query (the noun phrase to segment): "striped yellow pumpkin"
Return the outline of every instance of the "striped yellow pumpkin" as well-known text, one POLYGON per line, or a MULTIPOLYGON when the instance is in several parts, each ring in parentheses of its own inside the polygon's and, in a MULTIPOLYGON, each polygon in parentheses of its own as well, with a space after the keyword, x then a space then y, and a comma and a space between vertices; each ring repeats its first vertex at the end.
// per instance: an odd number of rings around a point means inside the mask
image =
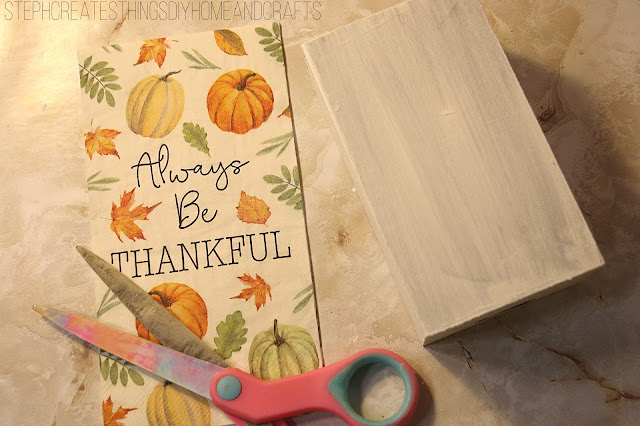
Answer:
POLYGON ((182 86, 176 79, 169 77, 179 71, 169 73, 163 76, 155 75, 145 78, 135 85, 129 96, 126 109, 126 117, 129 128, 135 133, 144 137, 159 138, 167 136, 177 125, 181 118, 184 108, 184 91, 182 86))
POLYGON ((211 421, 211 412, 208 400, 201 396, 166 381, 165 383, 158 386, 152 391, 147 402, 146 411, 147 419, 150 426, 188 425, 197 426, 209 426, 211 421))

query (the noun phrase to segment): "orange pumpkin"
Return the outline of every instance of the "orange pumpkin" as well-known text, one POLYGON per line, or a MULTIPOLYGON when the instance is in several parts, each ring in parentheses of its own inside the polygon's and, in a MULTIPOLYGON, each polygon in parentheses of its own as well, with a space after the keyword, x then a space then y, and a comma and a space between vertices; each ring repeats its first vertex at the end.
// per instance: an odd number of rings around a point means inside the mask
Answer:
MULTIPOLYGON (((164 283, 151 289, 149 293, 151 297, 161 304, 197 336, 201 338, 205 335, 208 327, 207 309, 204 301, 198 293, 187 285, 178 283, 164 283)), ((159 343, 158 341, 140 321, 136 318, 136 327, 138 335, 155 343, 159 343)))
POLYGON ((268 119, 272 112, 274 99, 273 92, 263 77, 253 71, 245 69, 237 69, 223 75, 216 80, 209 91, 207 97, 207 106, 210 120, 222 130, 240 134, 246 133, 250 130, 257 128, 268 119))

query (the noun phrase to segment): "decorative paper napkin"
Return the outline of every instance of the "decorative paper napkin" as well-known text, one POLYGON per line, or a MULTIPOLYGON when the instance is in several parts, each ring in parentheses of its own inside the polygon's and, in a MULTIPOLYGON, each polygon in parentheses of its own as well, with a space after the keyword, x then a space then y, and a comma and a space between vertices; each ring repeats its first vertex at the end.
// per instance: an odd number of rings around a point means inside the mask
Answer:
MULTIPOLYGON (((138 41, 79 52, 79 67, 83 117, 81 126, 87 154, 93 250, 133 279, 231 364, 266 380, 318 368, 321 357, 303 207, 302 190, 291 117, 280 26, 276 24, 138 41)), ((103 352, 99 366, 104 383, 103 408, 104 421, 121 421, 127 424, 230 423, 202 398, 160 381, 103 352)), ((97 287, 98 317, 105 322, 154 341, 153 337, 105 287, 97 287)))

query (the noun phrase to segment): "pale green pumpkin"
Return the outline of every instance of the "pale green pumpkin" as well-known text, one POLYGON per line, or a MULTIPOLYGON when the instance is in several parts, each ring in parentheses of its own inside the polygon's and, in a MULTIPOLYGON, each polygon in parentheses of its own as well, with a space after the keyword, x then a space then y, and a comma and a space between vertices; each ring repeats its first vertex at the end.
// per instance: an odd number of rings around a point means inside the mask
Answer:
POLYGON ((316 347, 312 337, 308 331, 301 327, 292 325, 278 325, 277 320, 274 320, 274 326, 257 334, 253 340, 250 348, 249 359, 250 373, 256 377, 265 380, 273 380, 291 376, 317 369, 320 365, 316 347))
POLYGON ((179 82, 170 76, 181 71, 167 73, 165 76, 155 75, 145 78, 136 84, 129 95, 126 110, 126 120, 131 131, 141 136, 153 138, 161 138, 166 136, 175 129, 183 114, 185 101, 183 87, 179 82))

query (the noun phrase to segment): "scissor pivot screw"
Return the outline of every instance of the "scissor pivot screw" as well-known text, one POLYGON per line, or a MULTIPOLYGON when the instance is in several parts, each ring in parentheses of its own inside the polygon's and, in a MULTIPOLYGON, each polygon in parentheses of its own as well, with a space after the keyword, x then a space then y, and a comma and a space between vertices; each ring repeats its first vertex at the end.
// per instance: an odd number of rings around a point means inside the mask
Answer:
POLYGON ((240 381, 235 377, 230 375, 221 378, 218 382, 216 386, 216 390, 219 396, 224 400, 228 401, 236 399, 240 395, 242 387, 240 381))

